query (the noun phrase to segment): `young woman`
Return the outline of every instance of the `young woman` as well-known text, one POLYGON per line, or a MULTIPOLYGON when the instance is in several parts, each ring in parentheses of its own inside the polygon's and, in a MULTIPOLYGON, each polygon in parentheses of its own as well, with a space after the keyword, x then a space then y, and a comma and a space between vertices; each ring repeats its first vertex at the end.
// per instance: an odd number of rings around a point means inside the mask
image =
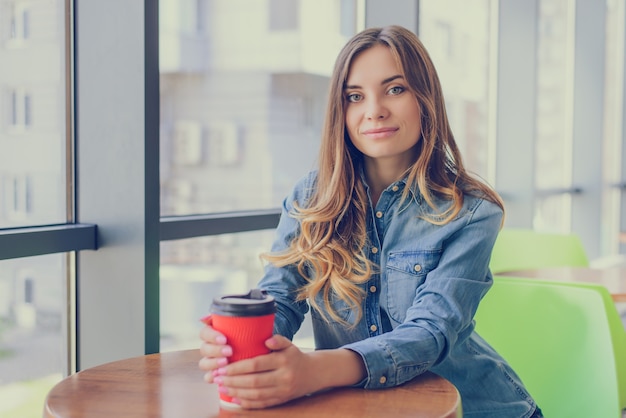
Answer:
POLYGON ((429 369, 451 381, 460 391, 465 417, 542 417, 541 413, 514 371, 474 330, 473 317, 479 303, 493 282, 488 266, 491 251, 503 218, 503 202, 491 188, 466 172, 447 119, 442 92, 435 68, 419 39, 409 30, 396 26, 368 29, 354 36, 340 52, 331 79, 329 100, 317 169, 299 182, 285 202, 272 251, 263 257, 269 262, 259 286, 276 298, 275 335, 266 342, 271 354, 229 364, 228 357, 233 353, 224 336, 208 326, 201 331, 202 340, 200 368, 206 372, 205 378, 246 408, 264 408, 331 387, 352 385, 371 389, 400 385, 429 369), (310 307, 317 351, 304 353, 290 342, 310 307))

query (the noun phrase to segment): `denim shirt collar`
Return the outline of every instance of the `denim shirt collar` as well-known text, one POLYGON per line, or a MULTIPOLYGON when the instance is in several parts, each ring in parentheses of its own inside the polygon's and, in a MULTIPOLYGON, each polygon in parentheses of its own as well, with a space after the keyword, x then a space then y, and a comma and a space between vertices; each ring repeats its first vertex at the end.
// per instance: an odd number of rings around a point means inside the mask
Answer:
MULTIPOLYGON (((393 193, 401 191, 407 186, 408 182, 408 175, 406 175, 402 178, 392 183, 385 188, 383 192, 393 193), (397 186, 396 190, 393 189, 397 186)), ((409 191, 410 195, 408 198, 410 200, 414 200, 418 206, 421 205, 424 199, 419 189, 418 185, 415 183, 408 187, 410 187, 409 191)), ((370 188, 367 181, 365 173, 364 167, 361 167, 359 175, 362 181, 369 196, 369 192, 370 188)))

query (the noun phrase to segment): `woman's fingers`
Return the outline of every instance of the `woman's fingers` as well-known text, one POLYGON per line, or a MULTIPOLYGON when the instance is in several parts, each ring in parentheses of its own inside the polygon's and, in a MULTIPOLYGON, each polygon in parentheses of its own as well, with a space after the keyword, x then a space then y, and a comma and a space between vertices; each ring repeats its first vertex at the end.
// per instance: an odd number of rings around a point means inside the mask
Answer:
POLYGON ((223 366, 219 365, 222 363, 227 363, 227 359, 223 358, 213 358, 203 357, 199 360, 198 365, 201 370, 205 372, 204 379, 207 383, 214 383, 215 370, 216 370, 223 366))
POLYGON ((200 352, 202 356, 207 357, 229 357, 233 354, 231 346, 205 342, 200 344, 200 352))
POLYGON ((200 330, 200 337, 202 341, 199 350, 202 356, 198 364, 200 369, 206 372, 204 380, 210 383, 213 383, 214 371, 218 369, 223 368, 228 364, 228 357, 233 356, 232 347, 226 344, 226 339, 224 335, 216 331, 209 325, 211 321, 204 321, 208 324, 200 330))
POLYGON ((247 408, 262 408, 283 403, 293 398, 289 385, 277 385, 274 372, 266 372, 253 375, 223 376, 213 376, 213 382, 219 385, 221 391, 232 397, 237 398, 240 402, 242 407, 247 408))
POLYGON ((265 342, 265 344, 270 350, 275 351, 279 351, 284 350, 289 348, 294 344, 290 340, 283 336, 279 335, 274 335, 265 342))
POLYGON ((200 330, 200 339, 204 341, 209 343, 220 344, 226 344, 226 337, 221 333, 217 331, 212 327, 207 325, 200 330))

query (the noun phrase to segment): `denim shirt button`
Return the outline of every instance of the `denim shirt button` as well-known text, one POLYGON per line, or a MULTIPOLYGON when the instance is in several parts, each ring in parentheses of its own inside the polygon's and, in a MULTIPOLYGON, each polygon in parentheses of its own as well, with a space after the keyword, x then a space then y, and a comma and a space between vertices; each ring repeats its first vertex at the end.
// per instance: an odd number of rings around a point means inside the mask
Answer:
POLYGON ((378 253, 378 248, 376 247, 372 247, 371 252, 374 254, 378 253))
POLYGON ((414 271, 419 272, 422 270, 422 266, 420 264, 416 264, 414 267, 414 271))
POLYGON ((383 217, 383 212, 379 211, 376 212, 376 217, 380 219, 381 218, 383 217))
POLYGON ((395 184, 392 188, 393 193, 394 192, 397 192, 399 189, 400 188, 396 185, 395 184))
POLYGON ((387 380, 386 376, 382 376, 379 380, 380 385, 381 384, 385 384, 387 380))
POLYGON ((377 326, 373 324, 373 325, 370 326, 370 330, 373 332, 376 332, 377 330, 377 326))
POLYGON ((375 293, 377 290, 376 286, 371 285, 369 289, 371 293, 375 293))

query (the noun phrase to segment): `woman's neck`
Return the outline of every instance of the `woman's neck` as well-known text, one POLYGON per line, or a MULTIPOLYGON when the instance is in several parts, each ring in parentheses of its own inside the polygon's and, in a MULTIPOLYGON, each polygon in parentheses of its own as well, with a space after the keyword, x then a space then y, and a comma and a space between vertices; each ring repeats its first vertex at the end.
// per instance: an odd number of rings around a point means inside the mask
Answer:
POLYGON ((402 178, 405 174, 408 168, 398 164, 398 161, 384 161, 380 159, 374 159, 366 158, 364 162, 365 171, 365 175, 370 191, 370 196, 372 201, 372 205, 375 207, 382 193, 388 186, 402 178))

